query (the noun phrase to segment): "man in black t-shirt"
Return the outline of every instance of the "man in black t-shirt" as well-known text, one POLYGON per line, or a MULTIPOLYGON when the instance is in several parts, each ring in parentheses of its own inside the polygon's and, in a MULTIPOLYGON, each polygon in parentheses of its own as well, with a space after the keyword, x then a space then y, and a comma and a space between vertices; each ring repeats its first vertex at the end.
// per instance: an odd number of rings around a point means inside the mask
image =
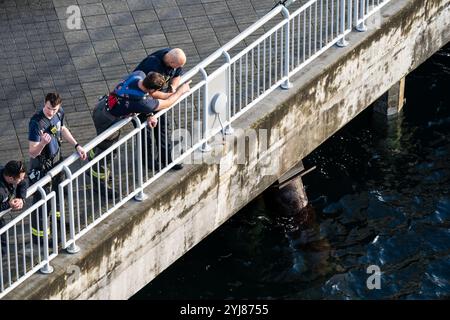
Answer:
MULTIPOLYGON (((65 125, 64 120, 64 112, 62 108, 62 97, 57 93, 48 93, 45 98, 43 108, 34 114, 30 120, 28 137, 29 143, 30 167, 29 180, 33 184, 43 177, 62 160, 61 155, 61 146, 62 138, 71 144, 79 155, 81 160, 86 160, 87 156, 83 147, 79 144, 70 131, 65 125)), ((41 209, 39 209, 39 217, 32 215, 32 227, 33 241, 44 238, 43 221, 43 214, 41 209)), ((58 186, 63 180, 63 173, 59 173, 52 179, 50 183, 44 186, 44 190, 48 193, 52 191, 56 191, 56 196, 57 208, 59 207, 59 195, 58 186)), ((33 204, 40 200, 41 196, 39 192, 35 192, 33 199, 33 204)), ((58 208, 56 213, 58 219, 61 216, 58 208)))
POLYGON ((152 95, 154 98, 161 99, 167 99, 172 94, 173 94, 178 87, 183 73, 183 67, 186 62, 186 57, 184 51, 178 48, 165 48, 152 53, 137 66, 134 71, 141 71, 147 74, 150 72, 157 72, 164 76, 165 82, 163 87, 152 95))
MULTIPOLYGON (((146 75, 150 72, 157 72, 163 75, 165 82, 162 88, 152 93, 152 97, 158 99, 166 99, 173 95, 178 87, 183 73, 183 67, 186 62, 186 57, 184 51, 178 48, 165 48, 152 53, 141 62, 135 69, 135 71, 143 71, 146 75)), ((161 140, 156 142, 161 144, 161 155, 158 155, 163 166, 172 162, 171 151, 172 153, 172 142, 170 138, 171 134, 171 121, 166 121, 166 116, 165 114, 160 117, 159 125, 162 126, 155 137, 157 141, 160 134, 161 140), (166 151, 168 155, 168 159, 166 159, 166 151)), ((152 150, 151 139, 148 139, 147 143, 148 143, 147 151, 152 150)), ((183 165, 177 164, 173 169, 181 169, 183 165)))

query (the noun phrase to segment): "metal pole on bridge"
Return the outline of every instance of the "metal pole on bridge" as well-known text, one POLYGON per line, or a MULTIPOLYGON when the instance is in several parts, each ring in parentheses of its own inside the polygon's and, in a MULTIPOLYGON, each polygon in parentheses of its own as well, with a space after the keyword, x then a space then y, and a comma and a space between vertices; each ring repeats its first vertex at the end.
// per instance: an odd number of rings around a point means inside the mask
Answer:
POLYGON ((284 75, 287 79, 281 84, 281 88, 285 90, 291 89, 293 85, 289 80, 289 57, 290 59, 289 55, 290 49, 289 51, 290 39, 290 14, 287 8, 283 6, 282 10, 282 14, 284 17, 286 21, 286 23, 284 27, 285 29, 285 33, 284 38, 285 36, 284 47, 284 75))
MULTIPOLYGON (((54 271, 53 267, 49 264, 48 240, 49 232, 48 228, 48 224, 47 217, 48 219, 47 208, 47 195, 45 191, 42 186, 39 186, 38 189, 44 202, 42 210, 42 214, 43 220, 42 218, 43 227, 42 225, 43 231, 43 242, 44 260, 46 263, 40 270, 41 273, 45 274, 49 274, 53 272, 54 271)), ((39 237, 38 240, 39 242, 39 237)))

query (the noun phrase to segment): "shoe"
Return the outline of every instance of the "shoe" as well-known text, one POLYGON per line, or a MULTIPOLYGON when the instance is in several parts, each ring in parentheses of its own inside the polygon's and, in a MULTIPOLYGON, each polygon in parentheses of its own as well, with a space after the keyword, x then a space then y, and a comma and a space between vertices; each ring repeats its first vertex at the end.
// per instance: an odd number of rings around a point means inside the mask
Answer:
MULTIPOLYGON (((151 166, 151 163, 149 163, 148 169, 150 170, 154 169, 156 173, 160 171, 159 162, 155 162, 154 167, 151 166)), ((180 163, 181 164, 177 164, 172 167, 171 170, 181 170, 184 166, 184 165, 180 163)), ((162 168, 161 169, 165 168, 165 164, 162 164, 162 168)))
POLYGON ((171 169, 174 170, 180 170, 185 166, 182 164, 178 164, 174 165, 171 169))

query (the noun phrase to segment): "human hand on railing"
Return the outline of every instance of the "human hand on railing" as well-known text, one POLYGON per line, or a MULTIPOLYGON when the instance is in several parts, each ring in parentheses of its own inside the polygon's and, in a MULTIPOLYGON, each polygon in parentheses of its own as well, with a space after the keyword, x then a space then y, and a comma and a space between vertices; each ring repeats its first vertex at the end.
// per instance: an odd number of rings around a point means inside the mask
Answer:
POLYGON ((23 199, 19 198, 15 198, 11 200, 10 201, 9 203, 12 210, 19 210, 23 208, 24 203, 23 199))
POLYGON ((189 85, 192 81, 193 80, 189 80, 189 81, 185 83, 178 87, 179 88, 175 91, 181 95, 189 91, 190 90, 190 86, 189 85))
POLYGON ((51 141, 51 137, 48 133, 44 133, 41 129, 40 134, 40 143, 45 146, 46 145, 50 143, 51 141))
POLYGON ((82 160, 86 160, 87 158, 87 154, 83 147, 79 145, 78 145, 76 149, 81 159, 82 160))
POLYGON ((152 128, 155 128, 158 122, 158 120, 155 115, 150 115, 147 119, 148 126, 152 128))

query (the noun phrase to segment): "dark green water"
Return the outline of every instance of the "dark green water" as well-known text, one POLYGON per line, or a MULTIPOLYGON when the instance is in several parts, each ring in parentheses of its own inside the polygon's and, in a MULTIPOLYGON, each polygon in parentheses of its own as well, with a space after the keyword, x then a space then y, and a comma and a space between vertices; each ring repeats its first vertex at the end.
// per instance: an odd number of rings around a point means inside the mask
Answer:
POLYGON ((374 115, 371 107, 336 134, 304 160, 305 167, 317 166, 316 170, 303 178, 310 203, 302 217, 281 216, 265 207, 262 196, 254 201, 160 275, 136 295, 132 299, 255 299, 259 298, 306 299, 376 299, 381 298, 420 299, 435 299, 450 298, 450 46, 449 44, 406 78, 406 104, 403 112, 398 117, 387 122, 374 115), (376 264, 381 270, 380 289, 368 290, 366 283, 368 277, 367 268, 376 264))

